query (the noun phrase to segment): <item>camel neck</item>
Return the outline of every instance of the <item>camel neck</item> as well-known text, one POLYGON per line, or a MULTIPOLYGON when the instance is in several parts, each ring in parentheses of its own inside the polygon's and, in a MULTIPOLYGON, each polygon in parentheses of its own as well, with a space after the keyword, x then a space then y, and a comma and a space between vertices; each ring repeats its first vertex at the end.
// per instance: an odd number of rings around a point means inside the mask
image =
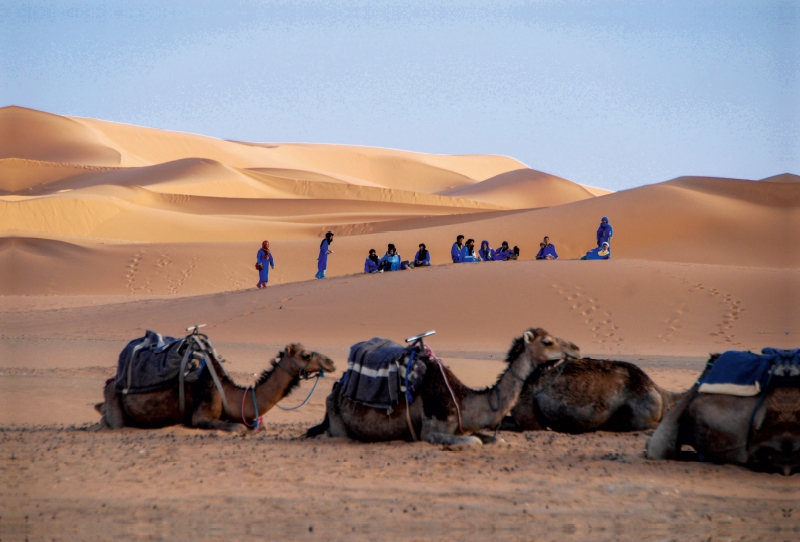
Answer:
POLYGON ((469 433, 484 429, 492 428, 498 425, 515 404, 524 386, 524 379, 531 373, 534 363, 526 348, 517 358, 511 361, 494 386, 485 390, 472 392, 465 399, 462 406, 462 420, 464 432, 469 433))
POLYGON ((251 387, 242 388, 229 382, 225 388, 228 405, 233 412, 229 412, 228 416, 235 422, 242 422, 242 416, 249 422, 264 414, 275 406, 285 395, 297 378, 288 373, 296 371, 295 367, 286 367, 286 371, 278 367, 274 367, 265 379, 255 387, 255 393, 258 409, 256 413, 251 387))

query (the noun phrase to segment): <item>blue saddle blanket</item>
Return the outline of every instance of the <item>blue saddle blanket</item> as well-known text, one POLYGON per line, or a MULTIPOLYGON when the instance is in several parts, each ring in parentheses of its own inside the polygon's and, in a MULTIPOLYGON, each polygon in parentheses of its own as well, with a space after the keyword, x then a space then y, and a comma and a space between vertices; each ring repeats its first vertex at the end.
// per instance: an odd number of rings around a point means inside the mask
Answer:
POLYGON ((784 377, 791 377, 800 374, 800 349, 786 350, 765 347, 760 355, 747 351, 727 351, 720 355, 709 372, 700 382, 699 392, 708 393, 741 396, 755 396, 764 391, 771 376, 784 377))
POLYGON ((398 403, 400 395, 401 381, 404 377, 405 363, 401 365, 409 352, 407 348, 387 339, 376 337, 366 341, 360 342, 353 345, 350 350, 347 369, 341 380, 342 388, 341 393, 349 398, 375 408, 389 408, 398 403))
POLYGON ((119 355, 115 387, 130 393, 144 393, 159 390, 169 386, 179 373, 182 359, 181 347, 185 340, 166 336, 147 330, 146 335, 128 343, 119 355))

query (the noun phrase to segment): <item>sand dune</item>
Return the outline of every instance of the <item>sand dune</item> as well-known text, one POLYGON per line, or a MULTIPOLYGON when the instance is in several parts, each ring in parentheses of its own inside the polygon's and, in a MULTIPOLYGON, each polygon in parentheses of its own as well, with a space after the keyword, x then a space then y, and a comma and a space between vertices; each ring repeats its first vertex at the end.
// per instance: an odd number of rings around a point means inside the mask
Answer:
POLYGON ((800 175, 798 175, 787 173, 785 173, 762 179, 760 180, 763 182, 791 183, 796 183, 800 182, 800 175))
POLYGON ((469 199, 498 205, 513 209, 534 208, 555 206, 591 198, 595 196, 585 188, 568 180, 527 168, 503 173, 479 183, 459 187, 441 192, 444 195, 469 199))

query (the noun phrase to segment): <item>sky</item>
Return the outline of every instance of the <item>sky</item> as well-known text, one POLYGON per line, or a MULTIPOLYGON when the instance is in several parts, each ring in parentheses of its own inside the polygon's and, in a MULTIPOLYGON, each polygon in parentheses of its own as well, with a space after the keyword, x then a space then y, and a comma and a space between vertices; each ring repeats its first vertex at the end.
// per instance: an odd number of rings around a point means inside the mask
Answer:
POLYGON ((786 172, 800 174, 800 0, 644 1, 341 1, 331 0, 284 2, 267 0, 92 2, 30 2, 0 1, 0 105, 18 105, 64 115, 82 116, 243 141, 339 143, 445 154, 489 153, 512 156, 528 166, 581 183, 618 190, 692 174, 757 179, 786 172))

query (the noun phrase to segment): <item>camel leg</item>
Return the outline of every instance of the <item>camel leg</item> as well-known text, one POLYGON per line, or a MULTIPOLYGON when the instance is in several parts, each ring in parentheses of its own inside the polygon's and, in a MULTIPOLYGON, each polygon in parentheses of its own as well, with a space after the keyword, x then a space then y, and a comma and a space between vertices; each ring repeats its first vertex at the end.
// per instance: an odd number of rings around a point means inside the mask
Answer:
POLYGON ((459 436, 452 433, 451 423, 441 421, 429 418, 424 418, 422 423, 421 440, 426 441, 432 444, 443 444, 447 450, 457 451, 477 446, 481 446, 483 444, 480 438, 473 436, 459 436))
POLYGON ((121 396, 115 388, 115 383, 112 381, 107 384, 104 390, 104 397, 105 401, 103 409, 103 415, 101 421, 101 425, 113 429, 118 429, 124 427, 124 413, 121 396))
POLYGON ((679 435, 680 427, 680 420, 686 410, 696 395, 695 388, 688 393, 665 414, 653 434, 646 442, 646 458, 656 460, 675 459, 680 451, 679 435))
POLYGON ((341 416, 338 402, 340 398, 340 386, 338 382, 334 384, 331 392, 326 401, 326 414, 328 422, 328 433, 331 437, 338 438, 349 438, 350 434, 344 421, 341 416))
POLYGON ((226 422, 213 418, 215 410, 218 416, 222 407, 220 398, 216 397, 218 405, 213 405, 208 403, 201 403, 193 413, 191 423, 193 427, 203 429, 212 429, 230 432, 247 433, 247 427, 243 424, 226 422), (216 409, 212 408, 216 406, 216 409))

